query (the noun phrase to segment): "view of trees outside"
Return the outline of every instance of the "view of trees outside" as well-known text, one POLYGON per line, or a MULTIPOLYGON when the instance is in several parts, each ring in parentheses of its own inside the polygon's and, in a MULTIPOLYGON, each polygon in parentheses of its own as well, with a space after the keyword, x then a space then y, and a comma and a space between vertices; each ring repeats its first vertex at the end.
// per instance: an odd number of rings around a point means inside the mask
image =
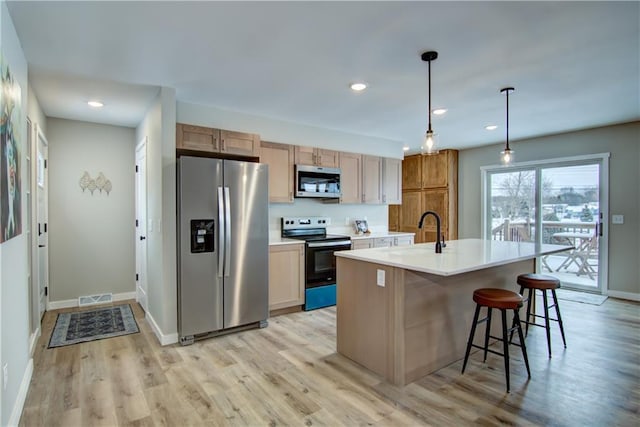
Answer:
MULTIPOLYGON (((555 221, 566 223, 593 223, 597 219, 599 211, 599 168, 597 164, 588 165, 572 166, 553 168, 545 168, 541 169, 542 213, 542 222, 555 221)), ((529 224, 529 228, 535 224, 536 212, 535 190, 536 186, 536 173, 535 169, 494 173, 490 175, 492 229, 508 220, 513 224, 529 224)), ((553 229, 543 229, 548 236, 543 236, 543 242, 551 240, 549 235, 562 229, 557 230, 553 229)))

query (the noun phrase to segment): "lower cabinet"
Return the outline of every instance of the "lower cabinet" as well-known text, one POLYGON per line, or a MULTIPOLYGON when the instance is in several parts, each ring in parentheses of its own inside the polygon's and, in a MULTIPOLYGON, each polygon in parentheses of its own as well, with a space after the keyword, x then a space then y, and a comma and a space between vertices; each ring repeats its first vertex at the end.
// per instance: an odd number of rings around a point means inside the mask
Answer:
POLYGON ((269 310, 276 310, 296 306, 304 305, 304 243, 299 244, 271 245, 269 252, 269 310))
POLYGON ((371 238, 352 239, 352 249, 361 249, 383 247, 387 247, 408 245, 412 245, 414 242, 414 237, 411 235, 402 235, 400 236, 394 236, 371 238))

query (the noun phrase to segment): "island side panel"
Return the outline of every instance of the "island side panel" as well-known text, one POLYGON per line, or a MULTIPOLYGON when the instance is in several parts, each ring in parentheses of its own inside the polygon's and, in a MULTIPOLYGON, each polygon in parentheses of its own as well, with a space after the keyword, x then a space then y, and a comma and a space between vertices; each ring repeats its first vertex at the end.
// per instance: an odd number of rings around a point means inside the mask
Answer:
POLYGON ((337 263, 337 352, 347 357, 389 380, 394 376, 394 351, 397 347, 392 331, 395 326, 393 304, 398 298, 394 298, 393 267, 386 266, 339 257, 337 263), (385 270, 385 287, 377 286, 377 270, 385 270))
MULTIPOLYGON (((441 276, 405 270, 404 279, 404 346, 404 385, 412 382, 432 372, 463 358, 475 308, 472 296, 475 289, 488 287, 509 289, 517 292, 519 288, 516 282, 517 275, 534 271, 534 260, 526 260, 505 265, 452 276, 441 276)), ((500 310, 494 310, 492 321, 492 335, 501 336, 500 310)), ((484 333, 484 324, 477 329, 475 343, 481 346, 484 333)), ((513 318, 509 313, 508 318, 509 322, 513 318)))

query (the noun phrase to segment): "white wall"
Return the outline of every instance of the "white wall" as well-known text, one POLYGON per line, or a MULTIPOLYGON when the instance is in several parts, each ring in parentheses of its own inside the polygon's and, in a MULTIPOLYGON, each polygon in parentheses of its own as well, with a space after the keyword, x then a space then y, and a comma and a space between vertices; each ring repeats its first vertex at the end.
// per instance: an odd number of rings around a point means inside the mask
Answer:
MULTIPOLYGON (((27 252, 28 244, 25 232, 3 243, 0 255, 0 366, 8 364, 9 378, 6 390, 2 390, 1 403, 0 425, 7 425, 18 421, 32 372, 33 363, 29 355, 29 307, 27 277, 27 252)), ((11 73, 21 89, 19 119, 14 131, 20 146, 19 160, 22 189, 22 224, 26 222, 26 201, 24 185, 27 181, 26 158, 27 146, 26 135, 26 119, 28 84, 27 77, 27 63, 4 0, 0 5, 0 45, 4 62, 9 65, 11 73)))
POLYGON ((49 166, 49 246, 50 286, 49 301, 54 307, 68 301, 74 304, 78 297, 106 293, 120 294, 135 292, 135 268, 134 263, 135 225, 134 192, 135 173, 134 166, 135 130, 130 128, 60 119, 48 118, 49 166), (95 180, 101 171, 112 184, 112 192, 82 190, 78 182, 85 171, 95 180))
POLYGON ((147 265, 148 299, 148 312, 146 316, 161 344, 168 344, 177 341, 176 231, 175 226, 176 219, 175 158, 175 90, 166 88, 162 88, 158 96, 149 109, 144 119, 136 130, 136 141, 147 140, 147 243, 148 261, 147 265))
POLYGON ((219 109, 214 107, 178 102, 177 107, 177 122, 224 129, 259 134, 262 140, 288 144, 315 147, 401 159, 403 158, 402 142, 326 129, 300 124, 219 109))
MULTIPOLYGON (((510 147, 515 150, 518 162, 533 161, 607 152, 611 153, 609 187, 610 214, 624 214, 625 223, 621 225, 609 224, 609 269, 608 286, 610 294, 640 298, 640 264, 639 260, 640 246, 640 192, 637 187, 640 182, 640 122, 633 123, 542 137, 513 143, 510 147)), ((481 237, 481 176, 480 167, 498 164, 498 155, 503 146, 490 146, 460 151, 459 160, 459 238, 481 237)))

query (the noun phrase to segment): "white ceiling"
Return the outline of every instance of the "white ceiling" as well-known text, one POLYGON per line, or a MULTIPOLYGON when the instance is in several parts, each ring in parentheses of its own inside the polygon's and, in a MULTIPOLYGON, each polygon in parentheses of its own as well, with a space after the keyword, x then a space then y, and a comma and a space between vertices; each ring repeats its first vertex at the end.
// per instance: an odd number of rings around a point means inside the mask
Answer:
POLYGON ((427 125, 427 64, 419 57, 426 49, 439 51, 439 58, 432 63, 432 107, 447 107, 448 114, 431 118, 443 148, 465 148, 505 141, 505 97, 498 91, 505 86, 516 87, 510 98, 510 140, 640 120, 640 2, 239 2, 105 2, 6 1, 28 62, 30 82, 47 116, 136 127, 161 85, 175 88, 178 100, 271 118, 393 140, 418 148, 427 125), (365 93, 353 94, 347 85, 363 79, 371 86, 365 93), (106 106, 98 111, 85 107, 89 98, 101 98, 106 106), (491 132, 484 130, 486 124, 498 124, 498 130, 491 132))

